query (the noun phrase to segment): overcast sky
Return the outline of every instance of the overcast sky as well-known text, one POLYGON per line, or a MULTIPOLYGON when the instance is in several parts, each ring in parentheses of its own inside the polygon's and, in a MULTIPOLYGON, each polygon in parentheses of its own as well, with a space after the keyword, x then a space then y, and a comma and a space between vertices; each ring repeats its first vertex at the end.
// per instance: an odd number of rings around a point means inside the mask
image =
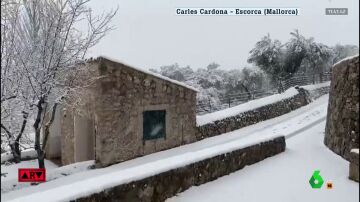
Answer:
POLYGON ((135 0, 91 0, 90 5, 96 13, 109 10, 118 6, 119 10, 112 22, 116 29, 110 33, 90 52, 91 56, 105 55, 122 61, 128 64, 147 69, 169 64, 177 63, 182 66, 189 65, 193 68, 205 67, 210 63, 214 61, 220 64, 222 68, 236 68, 246 66, 249 52, 258 40, 268 33, 273 37, 285 43, 290 37, 289 32, 297 29, 307 37, 314 37, 316 41, 329 45, 342 44, 359 44, 359 0, 240 0, 135 0), (174 14, 177 7, 300 7, 300 16, 178 16, 174 14), (327 7, 340 7, 349 9, 349 16, 329 16, 324 14, 327 7))

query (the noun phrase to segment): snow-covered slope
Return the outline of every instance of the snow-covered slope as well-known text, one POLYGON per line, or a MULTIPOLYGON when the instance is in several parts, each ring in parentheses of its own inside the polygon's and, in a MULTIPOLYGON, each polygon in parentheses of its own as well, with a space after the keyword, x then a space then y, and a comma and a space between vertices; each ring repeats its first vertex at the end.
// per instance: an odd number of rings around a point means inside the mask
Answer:
MULTIPOLYGON (((21 150, 21 155, 22 159, 24 158, 28 158, 35 159, 37 156, 37 154, 35 150, 33 149, 27 149, 22 151, 21 150)), ((10 151, 2 154, 1 155, 1 163, 3 163, 12 159, 13 159, 13 156, 10 151)))
POLYGON ((6 193, 1 196, 2 201, 67 201, 101 191, 107 188, 134 180, 141 179, 158 173, 189 164, 192 162, 218 155, 235 149, 239 149, 251 144, 255 144, 264 140, 283 135, 294 135, 298 131, 315 123, 325 119, 328 96, 324 96, 306 106, 285 115, 228 133, 183 146, 160 152, 101 169, 89 170, 67 176, 36 186, 6 193))
POLYGON ((324 135, 325 121, 324 121, 302 132, 296 136, 287 140, 287 148, 285 152, 251 166, 198 187, 193 187, 177 196, 167 200, 167 202, 221 202, 219 201, 234 202, 242 201, 251 202, 260 202, 264 201, 275 202, 304 202, 308 201, 329 202, 359 202, 359 184, 348 179, 348 170, 349 163, 326 148, 323 142, 324 135), (324 180, 324 186, 320 189, 312 189, 309 182, 314 170, 320 170, 320 174, 324 180), (326 183, 330 181, 333 185, 333 189, 326 189, 326 183))

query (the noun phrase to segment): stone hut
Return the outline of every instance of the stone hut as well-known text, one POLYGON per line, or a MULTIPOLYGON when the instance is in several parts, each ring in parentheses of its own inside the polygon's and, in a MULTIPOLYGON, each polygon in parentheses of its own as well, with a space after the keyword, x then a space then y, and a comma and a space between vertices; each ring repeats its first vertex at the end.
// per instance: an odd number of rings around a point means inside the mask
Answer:
POLYGON ((344 158, 350 161, 350 151, 355 148, 359 148, 359 55, 351 58, 345 59, 333 66, 332 71, 332 77, 330 89, 329 100, 324 142, 327 147, 344 158))
MULTIPOLYGON (((60 107, 50 130, 51 134, 46 151, 46 157, 50 159, 60 158, 63 165, 94 159, 97 167, 101 167, 128 160, 133 158, 190 143, 195 141, 196 117, 196 89, 174 80, 103 57, 100 57, 85 64, 93 81, 86 88, 82 88, 73 94, 73 99, 68 99, 66 104, 60 107), (82 105, 75 104, 81 100, 82 105)), ((82 78, 78 77, 80 83, 82 78)))

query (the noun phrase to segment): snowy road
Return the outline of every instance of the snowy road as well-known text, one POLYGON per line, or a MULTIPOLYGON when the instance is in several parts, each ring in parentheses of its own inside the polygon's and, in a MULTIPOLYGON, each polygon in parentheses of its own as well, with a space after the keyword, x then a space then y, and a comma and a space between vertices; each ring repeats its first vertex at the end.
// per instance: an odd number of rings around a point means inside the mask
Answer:
POLYGON ((323 121, 306 130, 299 133, 294 137, 287 139, 287 148, 285 152, 248 167, 224 177, 197 187, 193 187, 177 196, 167 200, 167 202, 258 202, 264 201, 277 202, 305 202, 309 201, 326 202, 359 202, 359 184, 347 179, 348 175, 348 162, 333 153, 324 146, 323 141, 325 121, 323 121), (314 170, 320 170, 320 174, 323 178, 325 182, 322 188, 318 190, 311 188, 308 182, 314 170), (326 189, 325 185, 328 181, 333 183, 333 189, 326 189))
MULTIPOLYGON (((109 187, 134 180, 143 178, 197 161, 263 141, 281 135, 291 137, 288 141, 290 146, 284 154, 259 163, 259 165, 268 164, 264 166, 263 171, 252 171, 259 169, 258 164, 247 167, 236 173, 242 175, 241 179, 234 180, 243 182, 241 190, 236 189, 232 184, 227 185, 235 188, 229 190, 228 194, 222 190, 223 186, 218 186, 217 183, 228 176, 203 186, 216 186, 219 192, 212 190, 212 194, 224 197, 231 197, 226 200, 221 200, 215 196, 210 198, 216 201, 232 201, 240 201, 235 197, 229 192, 240 193, 245 197, 249 195, 248 201, 260 201, 257 199, 251 200, 252 193, 265 193, 257 196, 269 196, 265 191, 277 192, 272 189, 278 189, 279 194, 281 189, 283 195, 287 193, 286 188, 294 184, 300 194, 302 189, 308 188, 307 182, 315 168, 324 170, 324 179, 338 178, 341 173, 346 185, 347 163, 326 149, 322 145, 322 137, 314 136, 314 142, 321 153, 325 151, 326 166, 339 168, 338 175, 327 174, 324 167, 311 164, 311 159, 307 160, 303 155, 316 159, 320 162, 325 160, 315 158, 315 154, 302 154, 290 145, 293 140, 306 137, 304 130, 309 128, 325 120, 328 96, 324 96, 306 106, 279 117, 228 133, 207 139, 191 144, 152 154, 105 168, 85 171, 57 179, 37 186, 14 191, 0 195, 3 201, 66 201, 100 191, 109 187), (286 172, 282 175, 271 170, 281 165, 286 172), (272 186, 277 182, 281 182, 280 186, 272 186), (248 177, 247 173, 252 173, 252 177, 248 177), (262 176, 260 180, 254 178, 262 176)), ((189 190, 173 200, 178 201, 187 201, 191 198, 199 199, 194 201, 209 201, 209 194, 205 194, 207 188, 203 189, 204 193, 193 197, 194 189, 202 189, 203 185, 189 190)), ((295 201, 297 191, 292 189, 290 193, 291 198, 284 198, 288 201, 295 201)), ((307 151, 312 149, 310 142, 299 146, 307 151)), ((333 182, 335 187, 332 193, 341 185, 337 180, 333 182)), ((350 189, 349 193, 356 193, 350 189)))

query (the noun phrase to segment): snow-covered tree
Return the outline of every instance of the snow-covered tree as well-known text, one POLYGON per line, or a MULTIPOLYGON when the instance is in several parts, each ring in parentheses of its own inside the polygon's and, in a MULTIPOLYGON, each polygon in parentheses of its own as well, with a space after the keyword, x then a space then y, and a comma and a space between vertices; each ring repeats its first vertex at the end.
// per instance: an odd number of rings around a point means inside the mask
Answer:
POLYGON ((197 100, 199 104, 199 108, 203 108, 204 111, 209 110, 215 110, 219 109, 223 103, 227 104, 229 95, 234 94, 245 93, 249 94, 249 100, 252 96, 252 91, 259 90, 264 87, 263 83, 266 82, 265 75, 262 71, 257 68, 244 68, 243 70, 237 69, 225 70, 221 68, 219 64, 213 62, 204 68, 200 68, 195 71, 188 66, 184 67, 181 67, 177 64, 160 67, 160 70, 152 69, 151 70, 176 80, 184 82, 196 88, 200 91, 197 96, 197 100))
POLYGON ((283 55, 284 55, 281 42, 278 40, 273 40, 271 39, 269 34, 265 36, 262 39, 256 43, 254 48, 250 51, 250 55, 248 59, 248 63, 253 63, 261 69, 267 74, 271 77, 272 81, 276 81, 282 76, 284 71, 283 66, 283 55))
POLYGON ((1 3, 1 143, 2 151, 7 151, 9 148, 13 156, 14 162, 19 162, 21 158, 20 146, 22 146, 20 142, 26 128, 28 121, 29 110, 30 106, 26 100, 29 94, 26 90, 26 85, 24 82, 24 75, 19 67, 20 65, 20 61, 16 59, 19 57, 19 53, 16 48, 19 43, 17 36, 20 11, 20 5, 19 1, 11 0, 2 0, 1 3))
POLYGON ((290 77, 299 70, 301 64, 307 55, 309 47, 309 43, 308 40, 313 41, 313 39, 307 39, 298 32, 297 28, 294 32, 290 32, 291 37, 290 39, 286 44, 286 51, 284 59, 284 76, 286 77, 290 77))
POLYGON ((347 56, 357 54, 358 50, 357 46, 346 45, 348 46, 337 45, 332 48, 320 43, 317 43, 313 37, 307 38, 301 34, 297 29, 296 31, 290 33, 291 37, 289 41, 283 46, 281 44, 278 40, 272 40, 269 35, 266 36, 261 39, 250 52, 248 62, 252 63, 259 67, 269 76, 275 85, 277 81, 281 90, 281 84, 284 79, 290 79, 299 73, 306 73, 304 74, 312 78, 313 82, 315 82, 315 76, 318 75, 321 82, 323 73, 329 70, 332 65, 335 62, 347 56))
POLYGON ((359 47, 355 45, 346 45, 336 44, 333 48, 332 46, 333 51, 333 55, 332 62, 333 64, 347 57, 352 56, 358 54, 359 54, 359 47))
POLYGON ((116 10, 95 17, 93 13, 87 6, 88 0, 61 0, 57 1, 49 0, 25 0, 20 2, 19 9, 17 26, 14 33, 16 42, 14 46, 16 57, 14 57, 14 63, 18 64, 19 74, 23 75, 22 80, 22 91, 29 93, 24 98, 24 102, 28 103, 28 109, 33 119, 33 128, 35 132, 35 148, 38 154, 39 167, 44 168, 44 151, 49 134, 48 130, 53 120, 58 103, 71 91, 68 76, 76 73, 77 66, 83 62, 87 52, 93 46, 113 28, 109 25, 110 21, 116 13, 116 10), (49 121, 45 123, 44 120, 45 112, 49 112, 49 121), (42 142, 40 136, 42 127, 45 127, 42 142))
POLYGON ((211 71, 212 70, 217 69, 220 65, 214 62, 210 63, 207 67, 207 70, 211 71))
POLYGON ((313 40, 309 40, 308 43, 309 48, 308 49, 306 54, 306 58, 309 62, 311 70, 313 83, 315 83, 315 75, 319 75, 320 77, 320 82, 322 79, 321 74, 325 71, 326 67, 331 65, 329 63, 333 53, 331 49, 327 46, 323 44, 314 42, 313 40))
POLYGON ((262 89, 265 82, 265 77, 264 73, 260 70, 256 70, 248 68, 243 68, 241 72, 242 72, 241 79, 240 77, 240 82, 242 86, 249 95, 253 96, 252 93, 253 92, 262 89))
POLYGON ((224 96, 228 97, 229 95, 242 93, 246 93, 249 100, 253 98, 253 92, 258 91, 265 89, 265 84, 267 81, 266 76, 264 72, 258 68, 254 67, 250 68, 249 67, 245 67, 240 70, 236 69, 234 70, 230 70, 228 73, 229 77, 224 79, 227 85, 226 88, 226 92, 224 96))
POLYGON ((163 75, 172 79, 180 81, 185 81, 187 77, 189 77, 193 72, 193 70, 188 66, 184 67, 180 67, 176 62, 175 64, 162 66, 160 67, 160 71, 159 71, 155 69, 150 69, 151 71, 162 74, 163 75))

